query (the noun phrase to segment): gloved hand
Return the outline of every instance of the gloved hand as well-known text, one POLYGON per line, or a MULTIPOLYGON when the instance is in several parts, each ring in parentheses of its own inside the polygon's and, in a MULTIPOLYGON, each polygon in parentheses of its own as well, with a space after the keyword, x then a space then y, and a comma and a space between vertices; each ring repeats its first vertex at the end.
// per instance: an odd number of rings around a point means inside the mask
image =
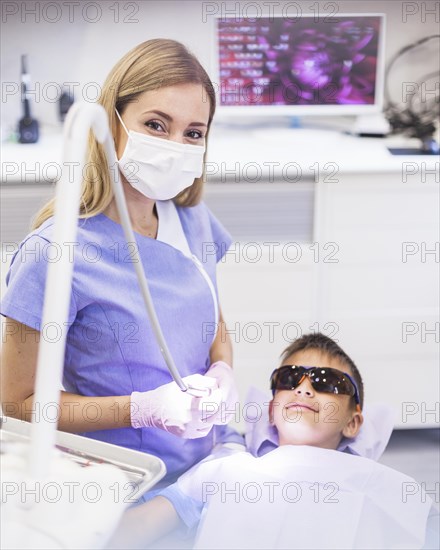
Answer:
POLYGON ((183 438, 192 439, 206 436, 213 427, 213 415, 206 414, 210 409, 205 405, 213 403, 215 408, 220 407, 221 393, 215 380, 195 373, 182 379, 186 384, 201 390, 206 389, 206 397, 196 397, 189 392, 182 392, 175 382, 163 385, 153 390, 144 392, 132 392, 131 397, 131 423, 134 428, 149 427, 156 427, 183 438))
MULTIPOLYGON (((221 402, 219 410, 212 419, 214 424, 220 425, 223 424, 228 424, 235 416, 238 421, 240 412, 239 405, 239 394, 235 382, 232 368, 226 363, 222 361, 217 361, 211 365, 205 375, 205 377, 211 377, 215 379, 221 392, 221 402)), ((212 408, 207 407, 207 411, 212 411, 212 408)))

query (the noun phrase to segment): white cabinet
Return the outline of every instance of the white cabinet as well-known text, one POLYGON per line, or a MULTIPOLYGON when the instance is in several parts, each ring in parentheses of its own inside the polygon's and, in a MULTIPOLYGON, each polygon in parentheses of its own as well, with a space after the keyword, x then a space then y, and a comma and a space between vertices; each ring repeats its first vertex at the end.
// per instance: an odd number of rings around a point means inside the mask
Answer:
POLYGON ((432 173, 425 180, 402 182, 400 174, 377 174, 373 177, 345 175, 338 184, 323 184, 316 192, 317 214, 325 212, 317 221, 315 237, 318 242, 336 242, 339 249, 337 263, 322 263, 317 266, 319 296, 317 320, 332 319, 338 324, 341 343, 358 365, 365 379, 367 400, 391 402, 396 411, 396 425, 401 427, 438 426, 440 420, 439 333, 439 183, 437 174, 432 173))
MULTIPOLYGON (((337 183, 314 183, 314 224, 309 243, 296 238, 308 233, 301 230, 278 235, 279 244, 272 259, 265 239, 258 241, 263 255, 259 261, 249 261, 245 254, 233 254, 220 264, 219 277, 221 301, 234 345, 237 381, 243 398, 250 383, 267 390, 270 373, 279 363, 279 355, 291 339, 302 333, 319 330, 337 340, 358 366, 364 378, 366 402, 389 402, 395 410, 396 426, 401 428, 438 426, 440 421, 439 330, 439 176, 432 172, 424 181, 413 179, 403 183, 400 172, 386 172, 370 175, 343 173, 337 183), (293 242, 301 242, 302 257, 294 263, 281 250, 293 242)), ((217 198, 221 193, 223 202, 234 201, 234 188, 227 184, 217 183, 208 188, 207 201, 216 212, 217 198)), ((273 184, 260 184, 260 193, 267 209, 276 210, 280 199, 273 184)), ((250 241, 243 239, 233 245, 244 250, 250 241)), ((296 201, 293 185, 291 200, 296 201)), ((252 235, 252 227, 247 227, 247 234, 252 235)))
POLYGON ((7 184, 3 183, 0 188, 0 228, 1 242, 3 246, 8 245, 8 247, 17 246, 30 230, 32 219, 40 208, 54 195, 54 186, 48 183, 17 183, 7 184))

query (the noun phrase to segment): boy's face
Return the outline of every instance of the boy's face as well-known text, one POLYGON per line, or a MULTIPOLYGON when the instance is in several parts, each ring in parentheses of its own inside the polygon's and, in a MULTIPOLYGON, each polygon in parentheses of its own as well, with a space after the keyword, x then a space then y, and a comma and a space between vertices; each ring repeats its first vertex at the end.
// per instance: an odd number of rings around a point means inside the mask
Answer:
MULTIPOLYGON (((363 420, 362 414, 355 409, 354 399, 347 395, 319 392, 314 389, 307 375, 302 383, 293 390, 277 390, 269 408, 271 422, 275 425, 278 431, 280 445, 310 445, 323 448, 336 449, 343 437, 356 437, 363 420)), ((282 365, 293 365, 327 367, 336 369, 352 375, 349 368, 338 361, 328 357, 317 350, 303 350, 292 355, 284 361, 282 365)))

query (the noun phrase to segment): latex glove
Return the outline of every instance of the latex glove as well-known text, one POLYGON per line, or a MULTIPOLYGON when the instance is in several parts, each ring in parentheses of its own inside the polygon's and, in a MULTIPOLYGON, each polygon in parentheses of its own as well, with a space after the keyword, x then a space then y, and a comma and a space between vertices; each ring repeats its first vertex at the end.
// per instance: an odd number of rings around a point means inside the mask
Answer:
POLYGON ((174 381, 150 391, 142 392, 132 392, 131 397, 131 423, 134 428, 151 427, 162 429, 177 436, 189 439, 193 439, 206 436, 213 427, 213 415, 207 414, 207 411, 220 406, 221 395, 216 380, 207 378, 199 374, 195 374, 182 378, 185 383, 200 390, 205 389, 207 395, 203 397, 196 397, 189 392, 182 392, 174 381), (206 403, 213 404, 210 408, 206 403))
MULTIPOLYGON (((222 361, 217 361, 211 365, 205 375, 205 377, 211 377, 216 380, 222 395, 220 408, 213 419, 214 424, 220 425, 223 424, 228 424, 234 417, 239 419, 240 410, 239 397, 238 391, 235 382, 232 368, 226 363, 222 361)), ((212 411, 213 406, 210 408, 207 407, 207 411, 212 411)))

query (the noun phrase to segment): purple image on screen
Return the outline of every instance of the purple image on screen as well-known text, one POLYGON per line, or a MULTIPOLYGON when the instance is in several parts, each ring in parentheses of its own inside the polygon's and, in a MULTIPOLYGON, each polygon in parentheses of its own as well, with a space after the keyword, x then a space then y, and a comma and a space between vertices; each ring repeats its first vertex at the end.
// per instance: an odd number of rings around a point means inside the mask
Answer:
POLYGON ((218 19, 220 92, 220 104, 229 106, 286 105, 369 105, 375 102, 377 64, 381 17, 375 16, 348 16, 329 21, 315 21, 313 17, 304 17, 293 20, 282 18, 261 18, 250 21, 218 19))

